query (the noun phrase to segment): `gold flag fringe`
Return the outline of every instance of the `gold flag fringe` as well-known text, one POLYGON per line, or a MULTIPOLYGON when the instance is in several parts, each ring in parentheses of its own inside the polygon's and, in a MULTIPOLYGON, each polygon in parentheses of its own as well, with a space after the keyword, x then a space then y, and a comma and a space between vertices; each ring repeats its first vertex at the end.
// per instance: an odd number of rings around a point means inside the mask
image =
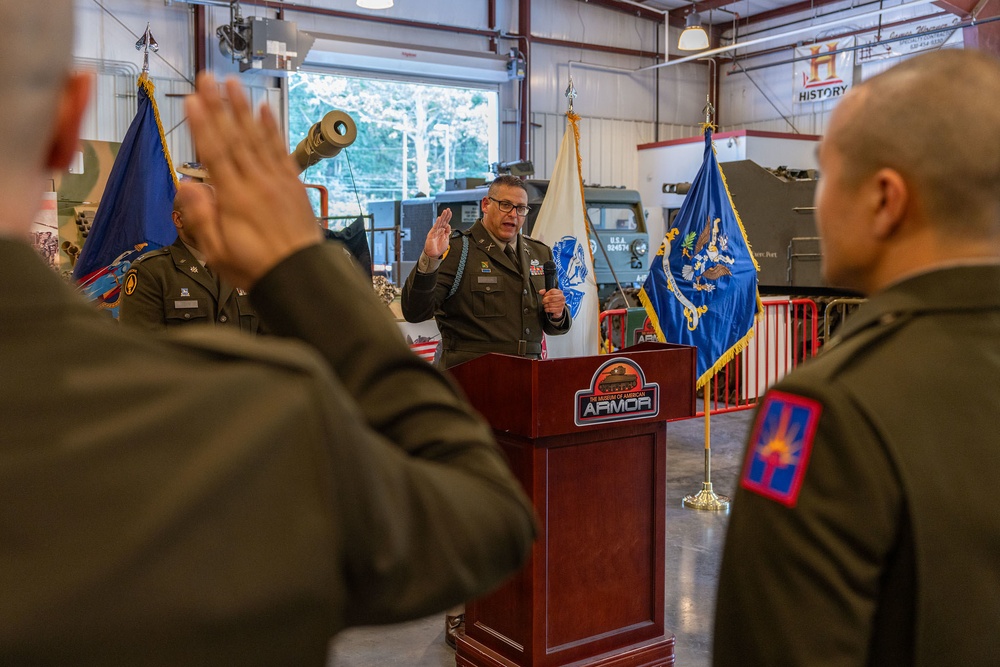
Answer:
MULTIPOLYGON (((576 156, 577 172, 581 201, 580 203, 583 214, 585 229, 587 236, 584 244, 591 260, 591 267, 595 267, 594 255, 589 242, 591 233, 589 221, 587 215, 587 210, 586 201, 584 195, 584 185, 582 177, 582 157, 579 150, 580 140, 580 135, 579 124, 580 116, 568 110, 567 117, 573 132, 576 156)), ((599 319, 595 323, 600 329, 599 319)), ((598 342, 602 338, 598 332, 598 342)), ((598 301, 598 311, 600 311, 600 304, 598 301)), ((596 274, 595 276, 595 292, 596 290, 596 274)), ((598 353, 600 353, 600 341, 599 346, 598 353)))
POLYGON ((175 186, 179 184, 178 180, 169 151, 157 105, 154 97, 155 87, 152 81, 144 71, 138 79, 137 85, 143 88, 150 100, 152 107, 156 124, 160 139, 164 157, 166 161, 175 186))
MULTIPOLYGON (((740 352, 744 351, 755 334, 754 326, 763 311, 763 306, 758 290, 755 290, 756 313, 749 329, 738 341, 721 355, 712 366, 696 380, 696 389, 701 389, 710 382, 713 376, 721 370, 737 356, 740 352)), ((721 177, 729 203, 733 211, 750 258, 756 271, 761 271, 755 258, 740 216, 733 202, 724 173, 716 160, 717 168, 721 177)), ((638 294, 640 300, 660 341, 667 342, 655 311, 654 307, 643 287, 638 294)), ((662 242, 654 258, 661 256, 664 247, 662 242)), ((718 158, 713 140, 712 145, 713 154, 718 158)))

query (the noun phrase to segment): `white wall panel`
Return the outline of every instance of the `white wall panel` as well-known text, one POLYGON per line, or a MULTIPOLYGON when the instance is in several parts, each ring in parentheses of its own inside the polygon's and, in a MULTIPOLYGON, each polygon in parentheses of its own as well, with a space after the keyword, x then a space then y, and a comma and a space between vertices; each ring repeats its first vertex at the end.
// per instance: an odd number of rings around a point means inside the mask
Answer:
MULTIPOLYGON (((580 117, 580 151, 582 166, 582 175, 586 183, 633 188, 638 188, 637 145, 698 135, 698 126, 661 125, 658 139, 653 123, 600 118, 580 117)), ((537 178, 548 178, 554 165, 566 125, 565 114, 534 114, 533 121, 537 126, 534 130, 534 164, 537 178)))
MULTIPOLYGON (((621 47, 653 53, 662 51, 662 37, 658 48, 657 43, 658 24, 632 15, 574 0, 533 0, 532 5, 532 33, 550 38, 582 43, 621 47)), ((578 49, 575 58, 579 59, 581 54, 578 49)))
POLYGON ((135 41, 145 32, 147 22, 159 46, 159 53, 150 53, 150 74, 155 79, 165 76, 179 76, 179 72, 187 76, 192 67, 191 6, 184 4, 164 5, 163 0, 102 0, 103 9, 91 0, 76 0, 76 42, 74 46, 74 55, 81 58, 133 63, 140 68, 142 64, 142 53, 136 50, 135 41))

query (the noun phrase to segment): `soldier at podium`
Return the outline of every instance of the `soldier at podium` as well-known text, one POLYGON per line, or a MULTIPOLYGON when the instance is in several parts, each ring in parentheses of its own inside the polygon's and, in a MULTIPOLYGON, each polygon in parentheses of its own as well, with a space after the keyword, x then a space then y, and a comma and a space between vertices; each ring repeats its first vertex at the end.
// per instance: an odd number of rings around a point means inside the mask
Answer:
POLYGON ((406 280, 401 297, 402 313, 407 321, 415 323, 434 318, 441 333, 443 345, 441 367, 447 368, 491 352, 540 358, 543 334, 560 335, 570 330, 571 319, 563 292, 557 288, 545 290, 543 264, 554 257, 549 247, 520 233, 529 209, 525 187, 518 177, 503 174, 493 181, 481 203, 482 218, 467 230, 451 232, 451 209, 445 209, 429 230, 423 251, 416 266, 406 280))

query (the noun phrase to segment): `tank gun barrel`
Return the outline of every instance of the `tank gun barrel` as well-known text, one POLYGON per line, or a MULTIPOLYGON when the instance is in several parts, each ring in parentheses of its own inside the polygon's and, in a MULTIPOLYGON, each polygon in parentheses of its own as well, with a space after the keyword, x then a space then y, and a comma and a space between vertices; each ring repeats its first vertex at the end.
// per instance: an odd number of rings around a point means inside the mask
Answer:
POLYGON ((322 120, 314 124, 296 147, 292 154, 299 168, 300 173, 321 160, 334 157, 354 142, 357 136, 357 130, 355 122, 351 116, 344 111, 334 110, 327 113, 322 120))

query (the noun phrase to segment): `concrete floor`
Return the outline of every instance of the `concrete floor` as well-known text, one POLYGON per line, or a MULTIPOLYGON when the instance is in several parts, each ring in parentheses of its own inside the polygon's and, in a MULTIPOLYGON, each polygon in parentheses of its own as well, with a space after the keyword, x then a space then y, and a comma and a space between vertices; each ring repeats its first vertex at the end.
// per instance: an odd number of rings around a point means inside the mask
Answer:
MULTIPOLYGON (((711 639, 716 581, 728 514, 684 509, 681 503, 683 496, 700 492, 704 475, 704 420, 699 418, 670 423, 667 430, 666 587, 666 628, 676 636, 675 657, 677 667, 704 667, 710 664, 711 639)), ((400 625, 376 628, 355 628, 342 633, 332 644, 328 667, 455 667, 454 652, 444 644, 443 614, 400 625)), ((712 480, 716 494, 729 495, 734 493, 744 441, 750 426, 751 410, 712 416, 712 480)))

